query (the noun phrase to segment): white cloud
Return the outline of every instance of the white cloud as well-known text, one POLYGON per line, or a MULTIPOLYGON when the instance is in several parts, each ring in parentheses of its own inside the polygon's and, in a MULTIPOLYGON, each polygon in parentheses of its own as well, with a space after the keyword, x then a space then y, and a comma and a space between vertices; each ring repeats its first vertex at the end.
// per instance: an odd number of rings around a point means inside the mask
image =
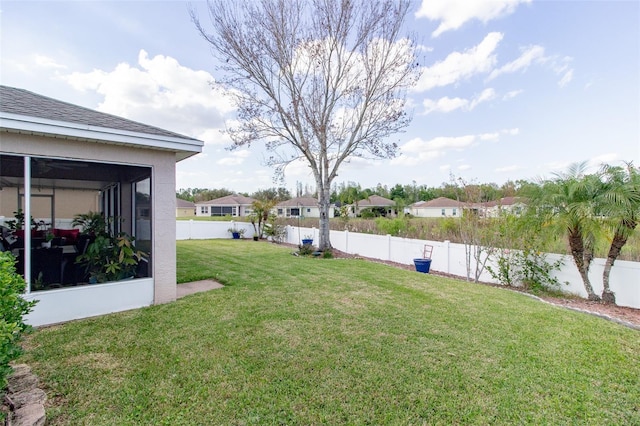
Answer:
POLYGON ((522 167, 515 165, 511 165, 507 166, 501 167, 494 169, 495 172, 500 173, 509 172, 513 172, 518 171, 523 169, 522 167))
POLYGON ((420 8, 416 13, 416 18, 425 17, 431 20, 435 20, 440 21, 440 26, 431 34, 434 38, 446 31, 457 29, 470 20, 476 19, 485 23, 491 20, 505 16, 514 12, 519 3, 528 3, 532 0, 422 0, 422 4, 420 8))
POLYGON ((524 90, 515 90, 507 92, 503 97, 503 100, 507 100, 515 97, 524 92, 522 91, 524 90))
POLYGON ((422 92, 437 87, 446 86, 480 73, 487 73, 494 67, 497 60, 494 53, 504 34, 497 32, 491 32, 477 45, 462 52, 451 52, 444 60, 437 62, 432 66, 423 68, 422 75, 413 89, 418 92, 422 92))
POLYGON ((571 69, 566 72, 558 83, 558 84, 561 88, 566 86, 573 78, 573 69, 571 69))
POLYGON ((217 161, 216 160, 216 164, 226 166, 235 166, 243 164, 248 157, 250 157, 251 153, 248 149, 241 149, 240 150, 232 151, 228 157, 222 158, 217 161))
POLYGON ((459 166, 458 165, 457 169, 462 171, 471 169, 471 166, 468 164, 463 164, 459 166))
POLYGON ((131 119, 194 137, 204 135, 210 139, 209 143, 216 143, 213 137, 215 130, 223 127, 225 115, 233 110, 227 99, 211 85, 213 78, 208 72, 194 70, 180 65, 174 58, 160 55, 150 58, 145 50, 139 52, 137 67, 121 62, 112 71, 96 70, 84 73, 76 72, 63 77, 76 90, 96 92, 105 97, 97 109, 101 111, 131 119))
POLYGON ((64 69, 68 68, 65 65, 57 63, 55 60, 47 56, 39 54, 34 54, 34 62, 38 67, 56 69, 64 69))
POLYGON ((523 72, 527 70, 531 64, 543 62, 547 60, 544 55, 545 50, 542 46, 534 45, 522 49, 521 55, 516 59, 506 64, 499 68, 492 71, 487 80, 491 80, 502 74, 511 73, 522 70, 523 72))
POLYGON ((455 98, 443 97, 436 101, 430 99, 426 99, 422 102, 425 108, 424 115, 434 112, 440 112, 447 113, 459 109, 467 111, 473 110, 476 107, 481 103, 491 100, 495 98, 495 90, 491 88, 487 88, 470 100, 459 98, 455 98))

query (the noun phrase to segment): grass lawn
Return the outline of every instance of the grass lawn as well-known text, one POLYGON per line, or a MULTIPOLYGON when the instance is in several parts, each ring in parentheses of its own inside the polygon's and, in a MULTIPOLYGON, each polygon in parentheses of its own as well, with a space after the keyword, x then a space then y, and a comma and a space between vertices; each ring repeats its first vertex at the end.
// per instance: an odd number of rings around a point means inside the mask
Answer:
POLYGON ((41 377, 53 406, 48 408, 49 425, 190 425, 433 424, 640 424, 640 333, 605 320, 544 304, 518 293, 389 267, 360 260, 300 258, 290 255, 291 249, 262 242, 230 240, 178 241, 178 280, 182 282, 213 277, 227 286, 222 289, 193 295, 172 303, 39 330, 29 337, 25 359, 41 377))

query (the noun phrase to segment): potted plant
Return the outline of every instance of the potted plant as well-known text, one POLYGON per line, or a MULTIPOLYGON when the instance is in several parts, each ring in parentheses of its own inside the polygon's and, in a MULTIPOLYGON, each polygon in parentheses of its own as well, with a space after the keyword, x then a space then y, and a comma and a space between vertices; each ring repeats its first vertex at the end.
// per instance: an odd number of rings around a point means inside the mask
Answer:
POLYGON ((81 233, 85 235, 96 236, 104 236, 108 235, 107 228, 107 223, 102 213, 90 211, 87 213, 76 214, 72 222, 72 227, 81 227, 81 233))
POLYGON ((85 266, 86 272, 89 276, 90 283, 100 283, 112 281, 117 281, 134 277, 136 270, 138 264, 145 254, 134 247, 134 238, 125 233, 121 234, 113 238, 103 235, 98 236, 87 248, 85 253, 77 257, 76 262, 85 266))
POLYGON ((302 239, 302 245, 312 245, 313 243, 313 236, 311 235, 305 235, 302 239))
POLYGON ((45 235, 45 242, 43 242, 41 243, 41 247, 46 248, 51 248, 52 242, 52 241, 55 237, 55 235, 51 232, 47 232, 45 235))
POLYGON ((228 232, 232 234, 233 239, 238 239, 242 237, 244 235, 245 229, 238 229, 234 223, 234 226, 228 229, 228 232))
POLYGON ((259 235, 256 233, 253 234, 253 239, 254 241, 258 241, 259 239, 259 235))

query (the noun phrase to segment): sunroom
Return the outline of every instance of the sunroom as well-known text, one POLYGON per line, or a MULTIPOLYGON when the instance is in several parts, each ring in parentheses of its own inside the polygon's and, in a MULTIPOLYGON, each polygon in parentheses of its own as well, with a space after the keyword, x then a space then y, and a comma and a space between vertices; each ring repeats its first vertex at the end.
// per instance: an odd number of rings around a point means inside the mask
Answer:
POLYGON ((175 257, 175 163, 201 151, 202 142, 178 134, 41 96, 24 90, 0 86, 0 210, 1 250, 10 250, 17 260, 16 267, 28 283, 25 298, 39 301, 27 320, 34 325, 50 324, 176 300, 175 257))

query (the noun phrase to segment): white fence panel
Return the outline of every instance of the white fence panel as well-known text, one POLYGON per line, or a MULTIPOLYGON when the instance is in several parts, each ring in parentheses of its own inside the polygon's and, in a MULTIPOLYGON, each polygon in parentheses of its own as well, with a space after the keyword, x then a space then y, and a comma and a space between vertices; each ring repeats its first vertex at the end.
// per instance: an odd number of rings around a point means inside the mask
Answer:
MULTIPOLYGON (((464 245, 438 241, 418 240, 345 231, 330 231, 331 243, 334 248, 347 253, 405 264, 412 264, 414 258, 422 257, 424 244, 433 245, 431 269, 465 278, 467 274, 465 249, 464 245)), ((640 262, 617 261, 611 271, 610 282, 611 289, 616 293, 616 304, 640 309, 640 262)), ((232 225, 228 222, 177 221, 177 239, 188 239, 231 238, 227 230, 232 225)), ((563 284, 561 289, 565 292, 587 297, 582 282, 571 256, 564 256, 556 254, 548 254, 548 261, 553 262, 560 258, 564 258, 564 265, 554 275, 563 284)), ((284 242, 291 244, 300 244, 301 239, 307 236, 312 236, 316 245, 320 236, 316 228, 308 228, 288 226, 284 242)), ((596 294, 602 294, 602 276, 605 260, 598 258, 593 261, 589 275, 596 294)), ((480 277, 480 281, 497 283, 485 269, 480 277)), ((245 235, 250 235, 253 231, 250 223, 237 222, 237 226, 246 228, 245 235)), ((471 277, 474 276, 475 262, 472 257, 471 277)))

